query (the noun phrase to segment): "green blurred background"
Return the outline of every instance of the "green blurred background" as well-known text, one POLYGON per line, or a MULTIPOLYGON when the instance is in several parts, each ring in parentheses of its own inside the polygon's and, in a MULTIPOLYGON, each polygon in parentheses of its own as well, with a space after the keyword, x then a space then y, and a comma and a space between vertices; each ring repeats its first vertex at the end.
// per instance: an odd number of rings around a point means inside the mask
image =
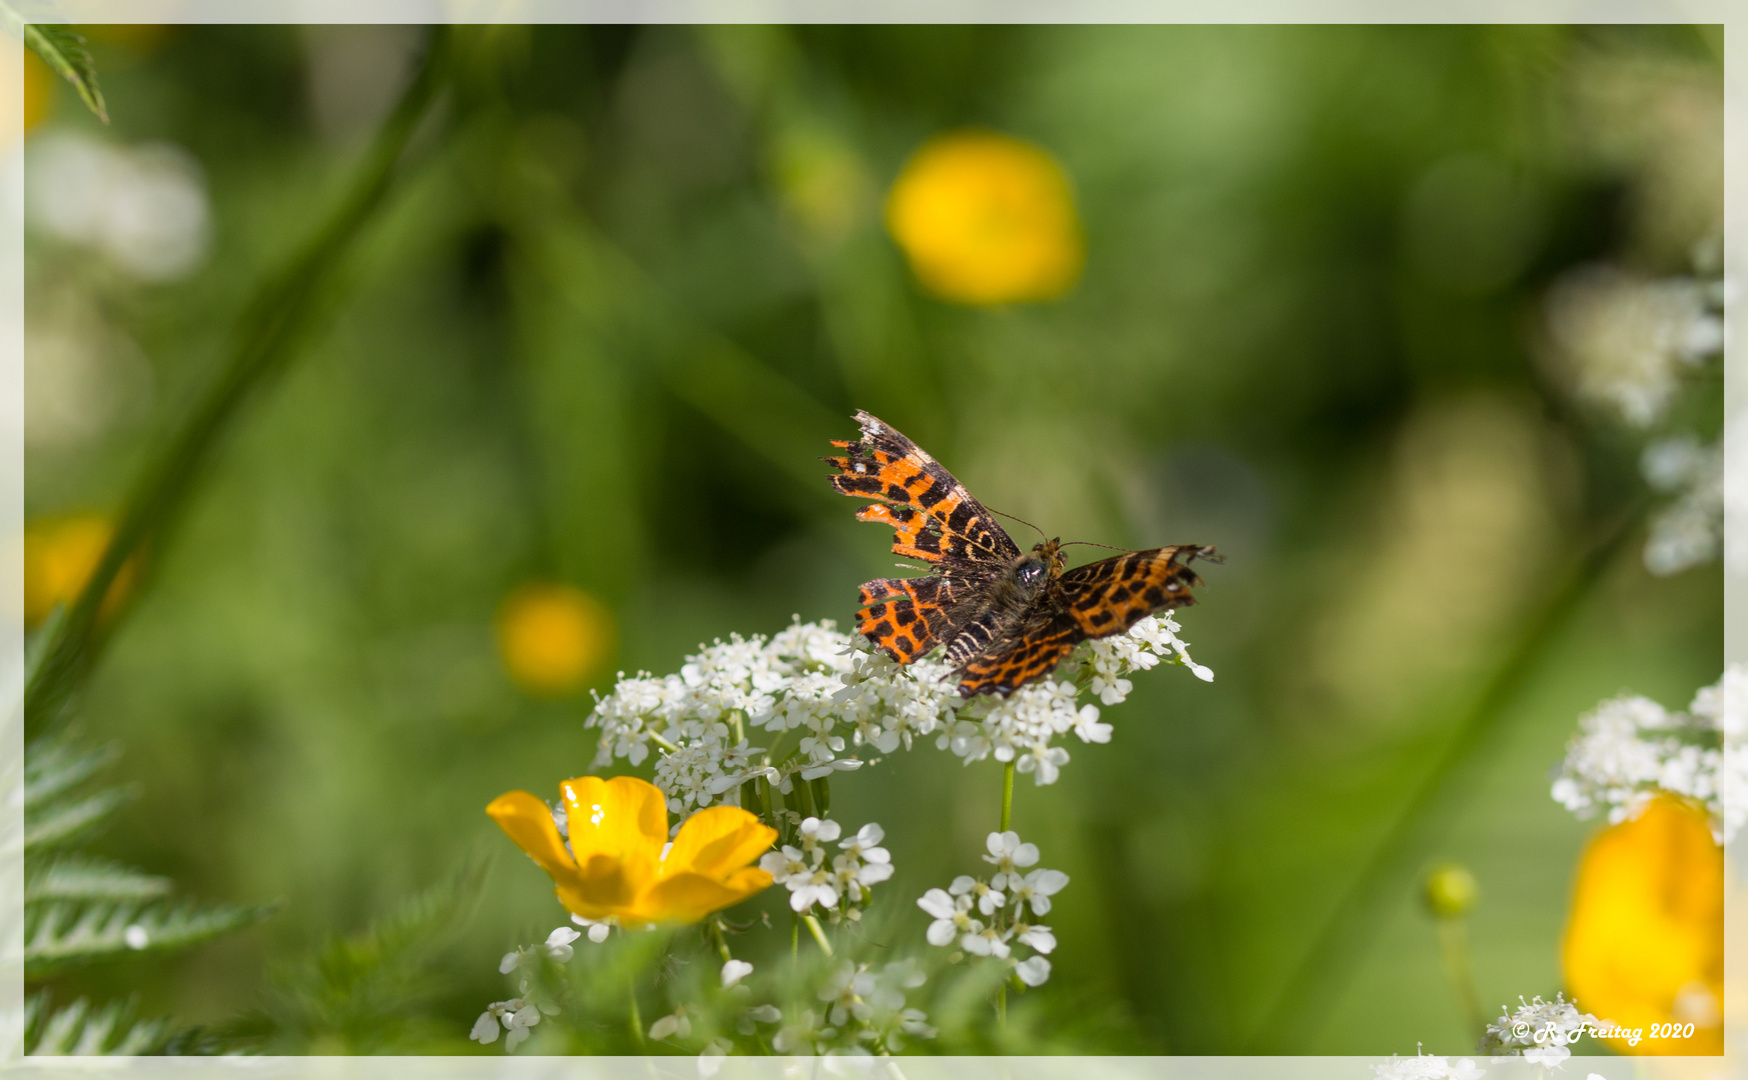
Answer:
MULTIPOLYGON (((82 731, 121 743, 140 797, 97 847, 211 899, 286 902, 271 921, 173 961, 94 969, 73 986, 211 1022, 257 1000, 270 964, 367 922, 484 850, 497 851, 478 911, 443 958, 432 1013, 456 1050, 484 1003, 504 996, 496 958, 562 920, 545 876, 514 851, 481 810, 503 790, 551 791, 593 757, 586 692, 552 700, 518 690, 497 654, 492 623, 503 599, 527 581, 569 582, 610 609, 617 644, 594 672, 674 670, 700 640, 853 614, 856 584, 891 565, 884 531, 857 524, 816 459, 864 407, 915 437, 985 501, 1067 538, 1117 544, 1216 543, 1228 556, 1180 622, 1212 685, 1171 668, 1139 677, 1109 746, 1074 745, 1060 784, 1016 792, 1015 827, 1073 879, 1051 916, 1061 944, 1038 1009, 1060 1013, 1061 1049, 1149 1053, 1464 1051, 1470 1046, 1414 882, 1438 860, 1469 864, 1483 889, 1471 928, 1484 1004, 1560 989, 1558 941, 1584 824, 1548 799, 1548 775, 1584 708, 1627 687, 1678 708, 1721 670, 1722 585, 1716 565, 1657 580, 1630 539, 1546 642, 1489 735, 1464 757, 1332 963, 1300 967, 1338 902, 1551 590, 1641 490, 1633 435, 1573 403, 1543 358, 1542 299, 1559 275, 1591 261, 1673 275, 1721 218, 1722 32, 1719 28, 1359 27, 555 27, 463 30, 459 81, 346 275, 332 322, 252 407, 154 564, 79 707, 82 731), (881 198, 909 154, 932 135, 965 127, 995 128, 1045 147, 1069 174, 1088 243, 1084 276, 1060 301, 995 308, 958 307, 927 295, 882 227, 881 198)), ((168 143, 207 209, 185 266, 144 271, 38 226, 26 251, 31 318, 26 510, 32 518, 117 509, 141 466, 212 376, 237 310, 328 209, 422 50, 422 27, 207 27, 91 30, 113 122, 104 129, 61 86, 26 147, 78 137, 123 150, 168 143)), ((922 747, 834 783, 835 816, 883 823, 899 872, 880 892, 896 907, 974 866, 999 805, 1000 769, 922 747)), ((1692 406, 1695 425, 1716 432, 1717 387, 1692 406)), ((920 951, 926 917, 909 910, 899 936, 920 951)))

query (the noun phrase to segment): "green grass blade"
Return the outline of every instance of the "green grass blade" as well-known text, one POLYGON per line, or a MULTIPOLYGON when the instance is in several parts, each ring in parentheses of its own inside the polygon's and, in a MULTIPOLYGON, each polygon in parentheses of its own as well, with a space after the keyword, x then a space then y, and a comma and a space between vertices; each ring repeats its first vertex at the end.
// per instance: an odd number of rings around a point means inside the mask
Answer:
POLYGON ((384 202, 407 144, 432 105, 448 69, 448 30, 434 29, 426 61, 368 148, 350 190, 330 218, 280 271, 265 281, 238 319, 228 360, 216 379, 142 475, 122 511, 110 543, 46 650, 25 691, 25 722, 27 739, 53 723, 90 668, 123 612, 109 613, 99 626, 99 610, 121 568, 150 540, 159 551, 162 538, 184 507, 217 446, 257 390, 286 367, 338 303, 339 268, 384 202))

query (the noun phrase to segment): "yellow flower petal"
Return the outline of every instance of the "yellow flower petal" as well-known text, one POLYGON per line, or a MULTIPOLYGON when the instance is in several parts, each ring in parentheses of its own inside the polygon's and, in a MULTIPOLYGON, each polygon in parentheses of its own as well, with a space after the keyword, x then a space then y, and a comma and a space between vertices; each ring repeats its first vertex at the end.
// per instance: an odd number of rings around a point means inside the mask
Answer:
POLYGON ((557 881, 563 875, 567 879, 576 875, 576 866, 564 847, 548 806, 538 798, 524 791, 513 791, 500 796, 487 806, 487 812, 522 850, 538 865, 557 881))
POLYGON ((683 824, 663 864, 663 876, 687 870, 714 876, 742 866, 767 850, 778 835, 776 831, 760 823, 754 815, 741 808, 721 806, 698 811, 683 824))
POLYGON ((1582 1009, 1627 1029, 1640 1028, 1646 1035, 1636 1046, 1609 1039, 1616 1051, 1635 1054, 1718 1054, 1722 1052, 1721 1014, 1723 961, 1723 859, 1704 812, 1671 796, 1654 800, 1638 817, 1600 832, 1582 855, 1563 952, 1567 986, 1582 1009), (1651 1025, 1692 1022, 1696 1025, 1690 1038, 1650 1038, 1651 1025))
POLYGON ((641 856, 651 861, 651 871, 667 839, 667 812, 665 796, 653 785, 636 777, 622 776, 609 779, 587 776, 564 781, 559 788, 567 809, 570 846, 579 866, 598 854, 618 858, 641 856))
POLYGON ((755 868, 750 868, 733 876, 726 882, 692 872, 683 872, 663 878, 645 897, 639 907, 651 922, 696 922, 710 913, 730 906, 768 886, 771 880, 769 875, 755 868))

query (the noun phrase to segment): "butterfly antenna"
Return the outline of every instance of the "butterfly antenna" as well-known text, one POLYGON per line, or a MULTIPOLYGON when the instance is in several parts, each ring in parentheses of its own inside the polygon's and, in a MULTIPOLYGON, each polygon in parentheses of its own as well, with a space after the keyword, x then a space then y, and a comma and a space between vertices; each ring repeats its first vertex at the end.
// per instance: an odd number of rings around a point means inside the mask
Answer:
POLYGON ((1071 541, 1060 545, 1064 547, 1077 545, 1086 546, 1093 546, 1131 553, 1140 549, 1131 549, 1093 542, 1079 541, 1071 541))
POLYGON ((1038 532, 1040 536, 1046 538, 1043 530, 1030 522, 1013 515, 997 510, 991 509, 991 512, 1001 516, 1028 526, 1038 532))

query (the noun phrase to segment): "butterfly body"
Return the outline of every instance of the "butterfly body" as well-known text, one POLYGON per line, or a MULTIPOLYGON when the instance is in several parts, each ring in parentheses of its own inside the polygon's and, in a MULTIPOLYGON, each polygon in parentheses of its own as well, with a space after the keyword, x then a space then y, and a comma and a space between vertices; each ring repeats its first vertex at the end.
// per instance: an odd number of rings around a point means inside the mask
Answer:
POLYGON ((960 694, 1005 693, 1053 671, 1079 641, 1125 632, 1148 613, 1195 603, 1190 589, 1202 582, 1187 564, 1196 557, 1220 562, 1213 547, 1186 545, 1127 553, 1065 572, 1060 540, 1051 539, 1024 553, 993 517, 944 467, 897 431, 864 411, 857 413, 862 439, 832 443, 847 453, 825 460, 839 471, 830 479, 839 493, 877 500, 858 511, 858 518, 894 527, 894 553, 931 564, 926 577, 876 579, 861 586, 858 631, 900 663, 909 663, 938 647, 960 678, 960 694))

